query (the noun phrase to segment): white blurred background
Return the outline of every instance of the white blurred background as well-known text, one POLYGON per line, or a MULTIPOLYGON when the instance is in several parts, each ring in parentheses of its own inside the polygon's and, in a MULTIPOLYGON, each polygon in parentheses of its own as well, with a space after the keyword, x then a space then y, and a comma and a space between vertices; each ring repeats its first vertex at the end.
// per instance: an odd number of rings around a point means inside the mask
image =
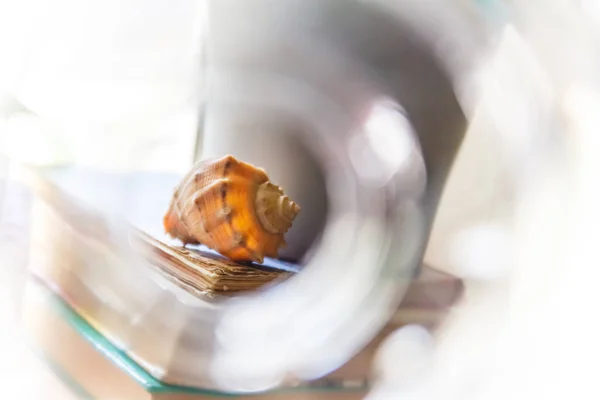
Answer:
POLYGON ((145 169, 185 171, 193 160, 196 138, 199 103, 200 65, 203 50, 201 22, 203 2, 194 0, 179 1, 174 4, 162 1, 127 1, 83 2, 68 0, 51 1, 2 1, 0 15, 2 59, 0 70, 1 105, 5 122, 2 138, 5 151, 17 159, 41 165, 77 164, 120 169, 145 169))
MULTIPOLYGON (((598 397, 595 372, 599 357, 596 303, 600 305, 597 245, 600 159, 600 93, 598 89, 600 2, 592 0, 464 1, 424 1, 430 8, 442 3, 476 13, 498 33, 469 83, 473 99, 469 104, 470 126, 444 193, 424 263, 465 278, 467 294, 443 330, 432 337, 418 327, 405 328, 390 339, 376 368, 381 379, 369 399, 462 399, 598 397)), ((0 146, 11 158, 39 165, 78 164, 112 169, 186 172, 201 150, 198 109, 202 100, 202 76, 197 73, 203 57, 203 1, 126 0, 101 2, 20 0, 0 2, 0 146)), ((5 384, 25 387, 26 362, 4 347, 1 374, 5 384)), ((38 392, 21 398, 39 398, 38 392)))

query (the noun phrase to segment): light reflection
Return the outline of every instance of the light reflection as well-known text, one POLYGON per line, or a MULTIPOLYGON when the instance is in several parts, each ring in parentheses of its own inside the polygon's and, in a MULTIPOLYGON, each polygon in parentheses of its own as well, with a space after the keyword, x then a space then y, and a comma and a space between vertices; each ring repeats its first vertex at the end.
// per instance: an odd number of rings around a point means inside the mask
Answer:
MULTIPOLYGON (((381 187, 388 183, 393 178, 403 174, 409 177, 411 170, 425 171, 418 144, 410 122, 400 110, 399 106, 389 101, 378 101, 373 104, 361 130, 350 138, 349 149, 351 160, 357 174, 363 179, 365 184, 369 186, 381 187)), ((424 177, 424 172, 417 174, 419 180, 424 177)))
POLYGON ((373 108, 365 123, 365 133, 368 143, 375 153, 387 166, 392 174, 398 173, 401 169, 402 165, 406 163, 410 154, 417 148, 414 139, 414 133, 409 122, 399 111, 391 105, 383 104, 376 104, 373 108))

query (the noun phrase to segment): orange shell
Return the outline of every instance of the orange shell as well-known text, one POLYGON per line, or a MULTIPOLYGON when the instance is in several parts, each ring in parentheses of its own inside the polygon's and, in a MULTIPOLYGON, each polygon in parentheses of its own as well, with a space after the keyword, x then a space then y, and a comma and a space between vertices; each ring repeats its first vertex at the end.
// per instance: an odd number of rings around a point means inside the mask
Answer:
POLYGON ((265 171, 250 164, 239 161, 229 155, 221 158, 201 161, 186 175, 174 192, 169 209, 163 219, 164 228, 171 237, 179 239, 185 244, 202 244, 235 261, 251 261, 262 263, 265 256, 277 257, 279 248, 285 245, 284 236, 300 209, 296 204, 288 199, 279 187, 270 183, 265 171))

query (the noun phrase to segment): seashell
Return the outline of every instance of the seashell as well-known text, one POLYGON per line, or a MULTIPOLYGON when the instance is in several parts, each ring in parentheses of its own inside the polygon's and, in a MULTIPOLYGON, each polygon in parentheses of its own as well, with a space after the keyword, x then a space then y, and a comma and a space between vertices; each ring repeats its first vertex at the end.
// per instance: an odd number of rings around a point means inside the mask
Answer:
POLYGON ((299 206, 289 199, 278 186, 271 183, 265 171, 250 164, 238 160, 230 155, 220 158, 201 161, 187 174, 175 190, 168 210, 163 219, 163 223, 166 233, 172 237, 180 240, 185 244, 202 244, 235 261, 251 261, 262 263, 265 256, 277 257, 279 249, 285 245, 284 235, 289 229, 300 210, 299 206))

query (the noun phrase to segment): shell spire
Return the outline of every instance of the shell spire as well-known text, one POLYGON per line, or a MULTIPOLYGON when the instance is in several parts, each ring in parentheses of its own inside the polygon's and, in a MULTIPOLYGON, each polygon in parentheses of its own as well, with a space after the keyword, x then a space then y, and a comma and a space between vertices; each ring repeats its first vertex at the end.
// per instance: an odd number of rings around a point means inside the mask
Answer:
POLYGON ((280 187, 275 185, 270 182, 265 182, 258 187, 255 204, 257 216, 261 224, 268 232, 276 234, 283 234, 287 232, 291 226, 293 221, 300 210, 299 206, 288 198, 280 187))
POLYGON ((202 161, 196 165, 184 178, 174 192, 169 209, 162 220, 165 230, 171 237, 179 239, 185 244, 203 244, 229 258, 236 261, 252 261, 262 263, 265 256, 277 257, 279 248, 285 245, 284 235, 291 227, 294 220, 300 211, 300 207, 286 196, 281 188, 271 183, 265 171, 250 164, 242 162, 229 155, 222 158, 202 161))

